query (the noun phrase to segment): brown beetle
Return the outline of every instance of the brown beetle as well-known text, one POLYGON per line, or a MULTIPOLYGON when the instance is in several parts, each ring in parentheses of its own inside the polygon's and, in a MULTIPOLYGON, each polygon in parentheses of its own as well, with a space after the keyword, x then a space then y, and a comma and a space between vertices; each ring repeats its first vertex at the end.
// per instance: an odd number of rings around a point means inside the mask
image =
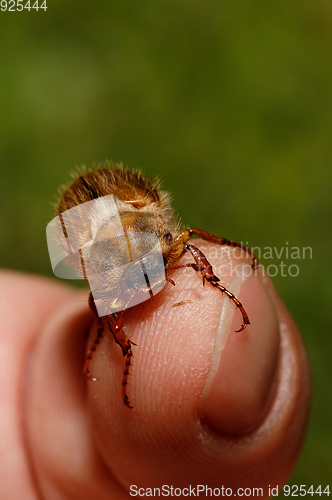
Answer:
POLYGON ((111 307, 106 315, 97 310, 95 293, 90 291, 89 300, 90 310, 97 323, 97 335, 86 357, 84 373, 91 380, 97 380, 90 374, 90 364, 93 354, 101 340, 107 322, 117 344, 119 344, 126 359, 122 382, 122 394, 125 405, 131 408, 126 391, 127 380, 132 356, 132 343, 122 329, 125 309, 131 306, 131 299, 141 293, 146 293, 144 301, 154 294, 155 288, 159 290, 164 276, 171 284, 175 284, 168 275, 169 271, 182 268, 191 268, 201 274, 203 280, 229 297, 242 314, 241 332, 249 323, 249 318, 244 308, 237 298, 221 284, 219 278, 214 275, 211 264, 200 250, 189 242, 192 236, 197 236, 209 242, 242 249, 252 257, 252 269, 257 269, 258 262, 255 256, 241 244, 214 236, 202 230, 190 228, 182 230, 177 222, 171 207, 169 194, 160 190, 159 182, 151 183, 142 177, 139 172, 124 169, 121 164, 115 165, 108 163, 93 171, 76 173, 74 183, 63 192, 57 210, 57 214, 61 222, 63 240, 68 241, 68 231, 64 222, 65 211, 94 200, 98 200, 98 210, 103 212, 104 216, 94 215, 84 217, 75 229, 80 238, 89 243, 88 260, 93 272, 87 273, 87 262, 81 250, 77 253, 81 265, 83 276, 90 284, 91 273, 95 275, 100 285, 99 295, 106 305, 111 307), (117 218, 121 225, 121 235, 112 222, 115 216, 108 214, 108 206, 105 201, 111 194, 115 201, 117 218), (152 242, 157 242, 162 256, 162 270, 157 264, 153 253, 149 252, 153 246, 152 242), (137 262, 144 263, 143 282, 136 277, 137 262), (194 262, 186 264, 177 264, 187 251, 192 256, 194 262), (149 254, 149 259, 142 260, 145 254, 149 254))

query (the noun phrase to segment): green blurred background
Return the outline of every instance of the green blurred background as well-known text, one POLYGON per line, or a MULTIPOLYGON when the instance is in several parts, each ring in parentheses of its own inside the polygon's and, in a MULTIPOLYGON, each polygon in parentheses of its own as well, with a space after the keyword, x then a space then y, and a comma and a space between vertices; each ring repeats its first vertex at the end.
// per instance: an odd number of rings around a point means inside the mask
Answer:
MULTIPOLYGON (((149 178, 160 175, 166 189, 174 194, 174 206, 186 224, 202 228, 221 236, 263 247, 312 247, 314 257, 298 260, 281 258, 286 265, 298 264, 300 271, 297 277, 276 275, 274 283, 302 331, 312 364, 314 391, 312 415, 306 443, 292 479, 293 483, 326 487, 331 478, 332 462, 331 290, 332 82, 332 1, 280 0, 276 2, 170 0, 72 2, 48 0, 48 11, 0 12, 0 266, 52 276, 45 239, 45 226, 53 216, 51 202, 55 201, 59 184, 69 181, 69 173, 77 164, 91 165, 107 158, 134 167, 140 167, 149 178)), ((262 263, 281 265, 277 258, 262 263)))

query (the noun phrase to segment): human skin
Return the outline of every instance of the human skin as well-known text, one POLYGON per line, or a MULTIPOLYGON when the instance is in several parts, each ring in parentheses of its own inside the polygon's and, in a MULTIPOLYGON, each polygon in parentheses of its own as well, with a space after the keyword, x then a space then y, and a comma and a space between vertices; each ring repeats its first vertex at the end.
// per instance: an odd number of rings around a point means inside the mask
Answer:
POLYGON ((263 488, 263 498, 269 495, 269 487, 283 486, 292 471, 302 443, 309 412, 311 390, 310 377, 306 354, 295 324, 276 293, 269 279, 261 271, 244 279, 233 272, 235 268, 248 272, 248 260, 239 259, 239 253, 230 256, 215 245, 195 242, 212 263, 215 274, 242 302, 252 323, 240 333, 234 332, 241 326, 241 314, 230 300, 208 284, 203 287, 200 274, 191 269, 174 271, 171 275, 177 286, 167 285, 153 300, 126 310, 124 328, 129 338, 136 343, 126 391, 134 409, 128 409, 123 402, 120 389, 125 358, 110 332, 105 330, 103 339, 90 364, 92 375, 100 379, 96 382, 86 380, 82 373, 86 350, 93 342, 96 330, 87 305, 87 291, 79 291, 49 279, 8 271, 0 271, 0 349, 2 389, 0 395, 0 498, 101 500, 133 498, 129 493, 131 484, 141 488, 171 486, 182 488, 206 485, 212 488, 263 488))

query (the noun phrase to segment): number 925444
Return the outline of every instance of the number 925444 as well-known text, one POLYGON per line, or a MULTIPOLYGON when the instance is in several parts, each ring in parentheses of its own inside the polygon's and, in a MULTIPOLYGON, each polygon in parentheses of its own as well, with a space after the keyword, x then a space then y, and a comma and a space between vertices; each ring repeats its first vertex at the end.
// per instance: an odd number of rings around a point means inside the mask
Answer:
POLYGON ((0 7, 1 11, 6 11, 13 12, 17 11, 19 12, 25 10, 29 11, 33 10, 37 11, 40 10, 44 10, 46 13, 47 7, 46 0, 42 1, 42 2, 26 0, 1 0, 0 7))
POLYGON ((285 485, 283 488, 283 495, 286 496, 302 496, 318 494, 320 496, 323 494, 330 495, 329 485, 323 490, 322 486, 318 486, 315 490, 312 484, 309 488, 305 485, 297 486, 299 485, 285 485))

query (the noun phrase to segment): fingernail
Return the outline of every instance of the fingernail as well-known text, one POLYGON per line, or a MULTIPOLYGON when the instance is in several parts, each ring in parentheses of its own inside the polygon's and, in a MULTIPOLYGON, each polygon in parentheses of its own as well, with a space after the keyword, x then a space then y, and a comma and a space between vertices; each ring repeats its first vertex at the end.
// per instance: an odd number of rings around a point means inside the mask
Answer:
POLYGON ((242 332, 235 332, 239 327, 240 322, 239 311, 232 302, 225 297, 223 301, 215 337, 215 342, 210 369, 205 386, 202 392, 199 409, 202 421, 216 430, 233 434, 249 432, 260 424, 266 415, 272 403, 276 388, 278 358, 279 352, 279 323, 273 303, 265 287, 260 279, 252 273, 248 273, 248 266, 239 265, 228 287, 242 303, 249 317, 250 323, 242 332))

